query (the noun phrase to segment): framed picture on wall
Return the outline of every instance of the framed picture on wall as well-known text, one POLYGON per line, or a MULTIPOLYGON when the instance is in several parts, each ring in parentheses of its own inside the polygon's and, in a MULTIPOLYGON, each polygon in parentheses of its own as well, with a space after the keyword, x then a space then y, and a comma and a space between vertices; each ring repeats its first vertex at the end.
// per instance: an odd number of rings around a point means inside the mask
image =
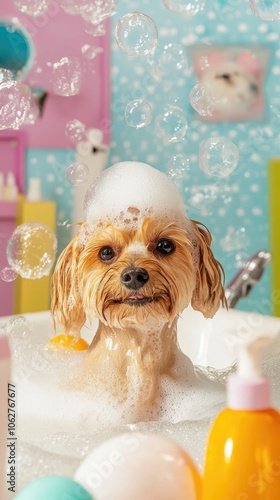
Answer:
POLYGON ((270 57, 270 47, 248 45, 220 46, 216 45, 204 46, 193 46, 190 51, 191 60, 197 83, 190 93, 190 103, 197 113, 206 121, 257 121, 263 119, 265 114, 265 101, 264 84, 270 57))

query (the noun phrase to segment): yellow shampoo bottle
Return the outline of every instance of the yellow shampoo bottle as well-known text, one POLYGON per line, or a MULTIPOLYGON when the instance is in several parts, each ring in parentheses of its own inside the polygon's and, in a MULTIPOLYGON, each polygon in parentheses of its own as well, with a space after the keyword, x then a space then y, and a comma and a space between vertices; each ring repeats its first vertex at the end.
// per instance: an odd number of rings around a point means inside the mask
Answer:
POLYGON ((237 373, 229 376, 227 389, 228 399, 228 407, 219 414, 213 424, 209 437, 206 455, 203 484, 203 500, 280 500, 280 413, 271 407, 270 392, 270 380, 261 373, 260 347, 270 339, 266 337, 262 337, 251 341, 242 347, 239 359, 237 373))

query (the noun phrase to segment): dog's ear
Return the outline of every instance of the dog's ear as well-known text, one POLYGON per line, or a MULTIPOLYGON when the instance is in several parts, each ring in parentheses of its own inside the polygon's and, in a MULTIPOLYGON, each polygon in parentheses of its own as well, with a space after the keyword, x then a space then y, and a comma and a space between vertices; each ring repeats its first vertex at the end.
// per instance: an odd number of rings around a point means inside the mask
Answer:
POLYGON ((82 301, 79 291, 78 265, 80 253, 79 234, 77 234, 61 254, 57 262, 52 278, 52 292, 51 311, 55 325, 55 317, 64 330, 64 333, 79 333, 85 322, 86 316, 83 308, 82 301))
POLYGON ((195 239, 197 243, 197 255, 194 255, 194 265, 196 269, 196 283, 192 298, 191 304, 194 309, 201 311, 206 318, 210 318, 213 317, 219 307, 220 303, 224 306, 227 306, 222 281, 224 278, 224 271, 221 264, 215 259, 211 250, 210 247, 212 240, 209 230, 202 224, 196 221, 191 221, 195 239), (204 227, 199 227, 200 225, 204 227))

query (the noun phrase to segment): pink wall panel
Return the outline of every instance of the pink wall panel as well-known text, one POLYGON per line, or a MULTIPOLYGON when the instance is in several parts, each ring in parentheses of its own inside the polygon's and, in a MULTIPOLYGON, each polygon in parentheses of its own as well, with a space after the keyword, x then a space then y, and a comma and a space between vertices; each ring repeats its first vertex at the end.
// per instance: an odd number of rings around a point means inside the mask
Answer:
POLYGON ((16 17, 31 35, 35 48, 35 63, 24 80, 31 85, 45 88, 50 93, 45 106, 43 118, 38 120, 34 126, 26 126, 21 129, 26 131, 26 143, 27 147, 57 148, 72 147, 71 143, 65 134, 65 125, 69 120, 78 119, 88 127, 101 128, 104 132, 105 142, 109 143, 108 125, 110 117, 109 68, 109 30, 107 25, 107 34, 102 37, 94 37, 85 32, 85 23, 80 17, 67 15, 57 5, 55 1, 51 2, 50 11, 43 16, 35 18, 20 13, 14 6, 12 0, 8 0, 0 6, 0 18, 5 19, 16 17), (78 95, 67 97, 54 95, 51 83, 51 68, 46 65, 58 61, 63 57, 78 57, 82 67, 82 82, 81 91, 78 95), (88 60, 82 55, 81 48, 84 44, 88 44, 103 48, 104 52, 99 54, 92 60, 88 60), (43 71, 37 72, 38 66, 43 71))

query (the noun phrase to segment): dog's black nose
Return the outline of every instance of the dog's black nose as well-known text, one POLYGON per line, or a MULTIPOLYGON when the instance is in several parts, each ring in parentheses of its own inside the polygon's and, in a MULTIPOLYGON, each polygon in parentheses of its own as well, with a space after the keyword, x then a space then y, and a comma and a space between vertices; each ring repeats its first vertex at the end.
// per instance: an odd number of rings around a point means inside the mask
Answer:
POLYGON ((135 267, 127 267, 129 268, 124 269, 122 273, 121 274, 121 282, 129 289, 137 290, 144 286, 149 279, 149 275, 147 271, 143 268, 135 267))

